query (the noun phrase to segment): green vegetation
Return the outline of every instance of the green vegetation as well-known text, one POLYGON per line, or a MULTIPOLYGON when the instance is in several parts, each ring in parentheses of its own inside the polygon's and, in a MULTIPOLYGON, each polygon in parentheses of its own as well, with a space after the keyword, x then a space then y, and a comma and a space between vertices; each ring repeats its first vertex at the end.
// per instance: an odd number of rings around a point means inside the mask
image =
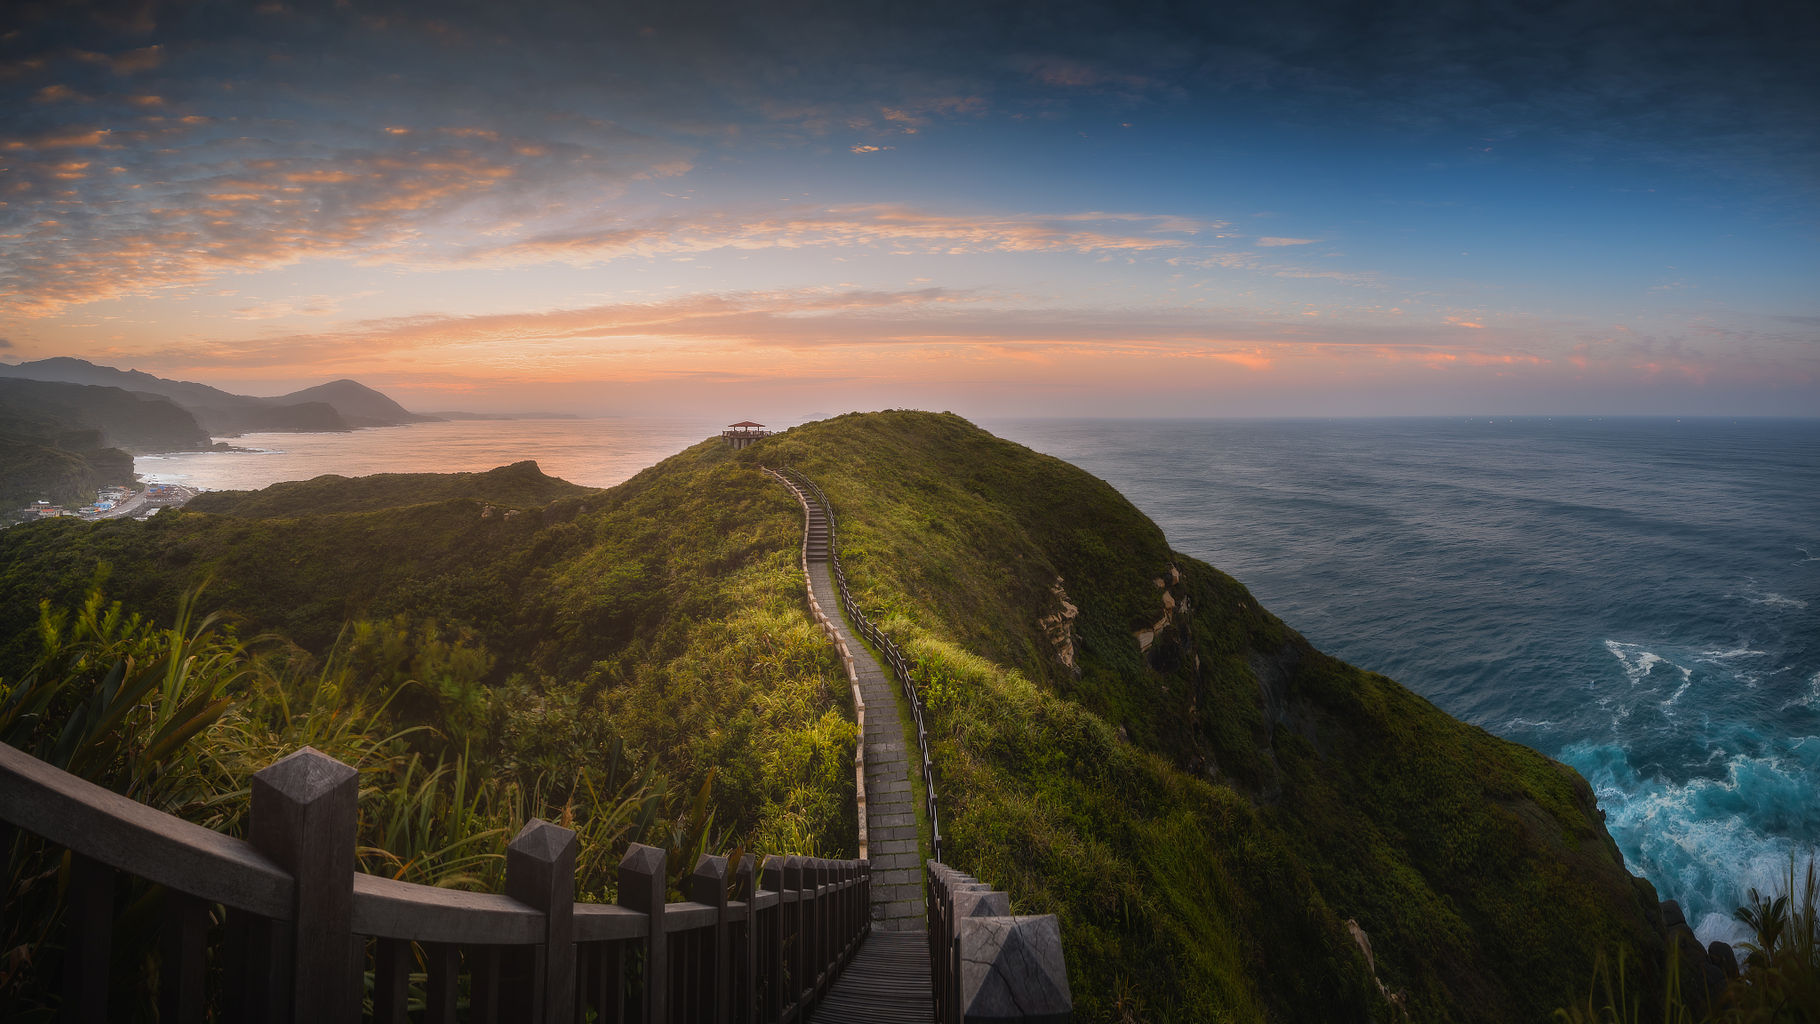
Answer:
POLYGON ((18 424, 0 423, 0 523, 13 521, 23 507, 38 500, 67 505, 92 501, 101 487, 135 482, 132 456, 118 449, 105 447, 98 431, 56 431, 47 437, 36 431, 7 431, 18 424))
MULTIPOLYGON (((670 846, 678 881, 702 848, 853 856, 855 840, 852 710, 837 663, 801 604, 799 511, 786 492, 761 474, 726 461, 716 440, 610 493, 583 492, 520 466, 474 480, 488 500, 424 495, 424 480, 394 478, 396 506, 382 508, 371 481, 311 481, 323 505, 348 510, 280 518, 183 510, 140 523, 31 523, 0 534, 0 609, 10 646, 0 661, 0 706, 9 707, 0 738, 171 812, 232 832, 241 827, 249 774, 307 742, 361 769, 363 868, 429 884, 497 886, 505 843, 528 816, 541 814, 581 832, 580 896, 604 898, 627 840, 670 846), (223 614, 198 618, 188 591, 211 577, 205 603, 223 614), (93 596, 97 580, 143 619, 93 596), (185 665, 182 686, 164 684, 172 665, 185 665), (144 716, 182 723, 169 734, 144 716), (549 491, 573 495, 545 505, 549 491)), ((54 906, 57 872, 30 858, 14 860, 12 879, 36 880, 40 910, 54 906)), ((49 912, 6 917, 51 931, 49 912)), ((12 935, 3 950, 30 948, 45 935, 12 935)))
POLYGON ((1664 981, 1658 1001, 1640 985, 1623 948, 1618 951, 1615 965, 1601 952, 1586 997, 1554 1012, 1560 1024, 1641 1024, 1659 1019, 1665 1024, 1805 1024, 1820 1019, 1820 867, 1811 853, 1803 871, 1792 853, 1778 892, 1763 896, 1753 887, 1734 917, 1751 929, 1752 938, 1745 943, 1743 970, 1734 976, 1720 977, 1709 991, 1698 945, 1685 928, 1675 929, 1662 974, 1664 981))
POLYGON ((1541 1020, 1577 986, 1599 949, 1617 943, 1659 960, 1653 891, 1625 873, 1584 783, 1566 767, 1452 719, 1393 682, 1320 655, 1220 572, 1170 551, 1159 529, 1107 485, 1065 464, 987 435, 954 416, 889 413, 843 417, 794 429, 742 452, 740 459, 797 467, 823 486, 840 517, 844 563, 860 604, 919 661, 932 713, 949 861, 1008 889, 1020 912, 1060 914, 1080 1019, 1108 1019, 1142 1005, 1146 1020, 1301 1019, 1541 1020), (1369 935, 1380 990, 1346 924, 1351 919, 1369 935), (1062 656, 1071 635, 1074 667, 1062 656))
POLYGON ((0 423, 31 426, 31 436, 54 437, 65 431, 93 431, 101 433, 103 444, 135 452, 165 451, 207 448, 212 441, 190 413, 166 398, 126 391, 118 388, 0 377, 0 423))
MULTIPOLYGON (((832 653, 805 617, 797 555, 802 520, 794 500, 757 467, 790 464, 822 485, 840 518, 843 560, 860 605, 915 658, 930 706, 948 861, 1009 890, 1018 912, 1060 914, 1080 1020, 1539 1020, 1586 985, 1585 970, 1608 947, 1643 965, 1663 962, 1653 889, 1626 874, 1584 782, 1567 767, 1456 721, 1391 681, 1323 656, 1214 568, 1172 552, 1158 528, 1102 481, 943 414, 850 415, 793 429, 739 452, 705 441, 609 492, 576 492, 522 464, 471 478, 324 478, 255 495, 221 496, 145 523, 35 523, 0 534, 0 677, 13 678, 39 658, 35 599, 80 606, 103 564, 107 591, 161 623, 179 621, 185 587, 211 576, 210 603, 232 612, 239 636, 275 631, 301 647, 267 691, 295 704, 352 698, 375 710, 374 740, 413 767, 395 789, 432 794, 386 812, 414 821, 398 838, 374 832, 368 861, 489 878, 460 841, 535 805, 621 808, 629 779, 670 793, 652 826, 684 850, 714 834, 754 849, 850 854, 854 835, 851 707, 832 653), (621 768, 587 790, 575 776, 612 763, 648 766, 649 777, 621 768), (419 859, 412 844, 449 855, 419 859)), ((271 757, 294 737, 265 700, 271 757)))

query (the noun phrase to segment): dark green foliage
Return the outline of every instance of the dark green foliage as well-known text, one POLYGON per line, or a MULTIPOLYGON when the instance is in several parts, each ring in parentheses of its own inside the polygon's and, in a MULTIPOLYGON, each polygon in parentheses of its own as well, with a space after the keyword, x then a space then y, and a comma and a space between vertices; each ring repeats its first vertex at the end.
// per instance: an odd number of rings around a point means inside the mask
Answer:
POLYGON ((135 452, 167 451, 206 448, 212 440, 188 412, 166 398, 126 391, 116 388, 20 379, 0 376, 0 419, 48 425, 51 429, 100 431, 105 445, 135 452))
POLYGON ((326 475, 307 481, 280 483, 255 492, 235 491, 212 492, 199 495, 187 506, 190 510, 252 518, 291 518, 338 513, 385 510, 458 499, 477 500, 511 510, 538 509, 554 501, 598 492, 543 474, 536 463, 528 460, 481 473, 428 474, 379 474, 356 478, 326 475))
POLYGON ((100 487, 135 482, 132 456, 118 449, 102 446, 99 431, 58 431, 51 437, 7 435, 7 424, 0 424, 0 524, 13 520, 22 506, 42 499, 57 505, 76 505, 93 500, 100 487))

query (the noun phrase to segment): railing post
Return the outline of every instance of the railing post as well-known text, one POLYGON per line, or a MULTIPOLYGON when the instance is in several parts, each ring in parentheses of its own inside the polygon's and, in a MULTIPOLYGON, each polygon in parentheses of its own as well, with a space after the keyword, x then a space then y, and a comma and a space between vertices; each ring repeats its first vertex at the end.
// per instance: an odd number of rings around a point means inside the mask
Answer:
POLYGON ((618 867, 619 905, 647 915, 649 926, 646 948, 643 1015, 643 1024, 668 1024, 667 1001, 669 977, 663 915, 666 901, 666 853, 664 849, 633 843, 618 867))
POLYGON ((292 875, 296 885, 289 940, 273 951, 289 981, 279 985, 281 1020, 301 1022, 338 1022, 352 1019, 358 1011, 351 998, 356 989, 352 970, 352 901, 357 825, 358 771, 307 746, 256 773, 252 778, 250 839, 256 848, 292 875))
POLYGON ((869 858, 861 858, 858 863, 858 869, 861 882, 856 899, 856 913, 859 918, 859 930, 869 933, 871 925, 871 904, 870 893, 871 875, 869 858))
POLYGON ((72 1022, 101 1024, 109 1019, 107 1001, 110 985, 110 959, 114 918, 113 909, 117 872, 106 864, 72 852, 68 877, 68 902, 65 918, 67 937, 63 976, 62 1020, 72 1022))
POLYGON ((689 887, 688 896, 694 902, 716 907, 717 919, 704 946, 703 955, 707 967, 702 994, 708 1003, 703 1009, 703 1019, 718 1024, 729 1024, 732 988, 729 976, 729 915, 727 889, 727 857, 703 854, 688 881, 689 887))
POLYGON ((785 938, 787 934, 786 910, 784 896, 786 858, 772 854, 766 858, 763 873, 763 881, 766 888, 778 898, 768 923, 769 951, 763 968, 767 977, 767 1002, 764 1020, 772 1022, 781 1021, 784 1011, 792 1001, 784 996, 786 972, 785 938))
POLYGON ((733 992, 734 1020, 740 1024, 756 1021, 758 1010, 757 1002, 756 953, 759 937, 753 855, 748 853, 742 857, 735 873, 735 896, 746 904, 746 921, 734 945, 733 992))
POLYGON ((804 892, 804 858, 798 855, 790 855, 785 858, 783 874, 784 890, 795 898, 789 917, 787 936, 791 948, 788 957, 790 1004, 801 1006, 807 993, 812 992, 814 979, 808 947, 813 943, 813 929, 807 913, 812 895, 804 892))
POLYGON ((574 1016, 575 966, 573 911, 577 840, 574 831, 533 817, 507 847, 505 894, 545 913, 545 931, 542 956, 531 956, 530 992, 513 993, 517 1007, 507 1007, 507 1016, 527 1011, 530 1019, 552 1024, 570 1024, 574 1016))

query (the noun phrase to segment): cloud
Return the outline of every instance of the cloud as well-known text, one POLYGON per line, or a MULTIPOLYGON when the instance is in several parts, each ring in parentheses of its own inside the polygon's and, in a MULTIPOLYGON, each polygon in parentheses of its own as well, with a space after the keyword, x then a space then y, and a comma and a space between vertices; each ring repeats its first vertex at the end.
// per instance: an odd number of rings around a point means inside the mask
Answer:
POLYGON ((378 128, 349 145, 329 146, 302 140, 273 145, 243 134, 250 125, 222 129, 194 118, 145 113, 120 129, 74 128, 22 137, 3 143, 10 171, 0 183, 0 231, 24 243, 0 247, 0 305, 19 315, 43 317, 75 305, 205 281, 220 275, 269 269, 322 258, 371 263, 418 264, 551 210, 572 216, 566 205, 579 195, 595 207, 609 202, 634 179, 680 173, 690 165, 674 148, 609 128, 587 142, 527 142, 507 135, 394 134, 378 128))
POLYGON ((863 145, 850 146, 850 151, 855 154, 867 154, 890 150, 896 148, 891 146, 863 145))
POLYGON ((85 96, 66 85, 60 83, 45 86, 38 90, 32 99, 38 103, 89 102, 89 97, 85 96))
POLYGON ((472 248, 466 259, 481 262, 531 262, 547 260, 588 263, 633 256, 736 250, 868 247, 890 253, 954 255, 984 253, 1148 254, 1178 251, 1194 245, 1196 235, 1216 229, 1218 224, 1165 215, 1086 213, 1055 215, 974 215, 934 212, 896 204, 864 204, 809 210, 740 210, 711 213, 688 219, 655 220, 583 230, 548 232, 496 245, 472 248))
POLYGON ((116 54, 109 59, 110 66, 116 74, 125 75, 156 69, 163 63, 164 54, 162 45, 150 46, 116 54))
POLYGON ((1309 239, 1271 236, 1257 238, 1256 244, 1263 247, 1281 247, 1307 245, 1315 243, 1318 239, 1309 239))

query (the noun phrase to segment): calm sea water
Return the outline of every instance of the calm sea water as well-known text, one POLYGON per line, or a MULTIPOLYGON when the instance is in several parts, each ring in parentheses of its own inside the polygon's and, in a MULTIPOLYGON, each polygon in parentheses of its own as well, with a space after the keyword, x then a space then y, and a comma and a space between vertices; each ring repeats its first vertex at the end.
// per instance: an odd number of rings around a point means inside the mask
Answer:
MULTIPOLYGON (((1569 762, 1591 780, 1628 864, 1682 904, 1704 940, 1742 935, 1729 916, 1748 886, 1769 889, 1791 852, 1820 843, 1820 422, 1501 420, 1486 421, 986 421, 993 432, 1073 462, 1116 486, 1165 528, 1173 547, 1225 569, 1320 648, 1404 682, 1454 715, 1569 762)), ((137 466, 150 480, 244 489, 327 473, 478 471, 526 458, 573 482, 606 487, 721 429, 715 422, 618 420, 450 422, 331 435, 252 435, 235 442, 261 451, 142 457, 137 466)))
POLYGON ((610 487, 688 446, 718 434, 724 427, 707 420, 609 418, 434 422, 340 433, 255 433, 225 440, 230 444, 249 451, 184 453, 135 457, 135 470, 151 483, 178 483, 211 490, 262 488, 276 482, 308 479, 325 474, 356 476, 394 472, 478 472, 526 459, 536 460, 544 473, 587 486, 610 487))
POLYGON ((1628 864, 1682 904, 1703 941, 1743 935, 1730 916, 1748 886, 1770 889, 1793 851, 1820 845, 1820 422, 1501 420, 1164 422, 1057 421, 988 423, 997 433, 1075 463, 1114 485, 1163 526, 1174 547, 1216 565, 1247 584, 1265 605, 1327 652, 1398 679, 1456 716, 1570 763, 1591 781, 1628 864))

